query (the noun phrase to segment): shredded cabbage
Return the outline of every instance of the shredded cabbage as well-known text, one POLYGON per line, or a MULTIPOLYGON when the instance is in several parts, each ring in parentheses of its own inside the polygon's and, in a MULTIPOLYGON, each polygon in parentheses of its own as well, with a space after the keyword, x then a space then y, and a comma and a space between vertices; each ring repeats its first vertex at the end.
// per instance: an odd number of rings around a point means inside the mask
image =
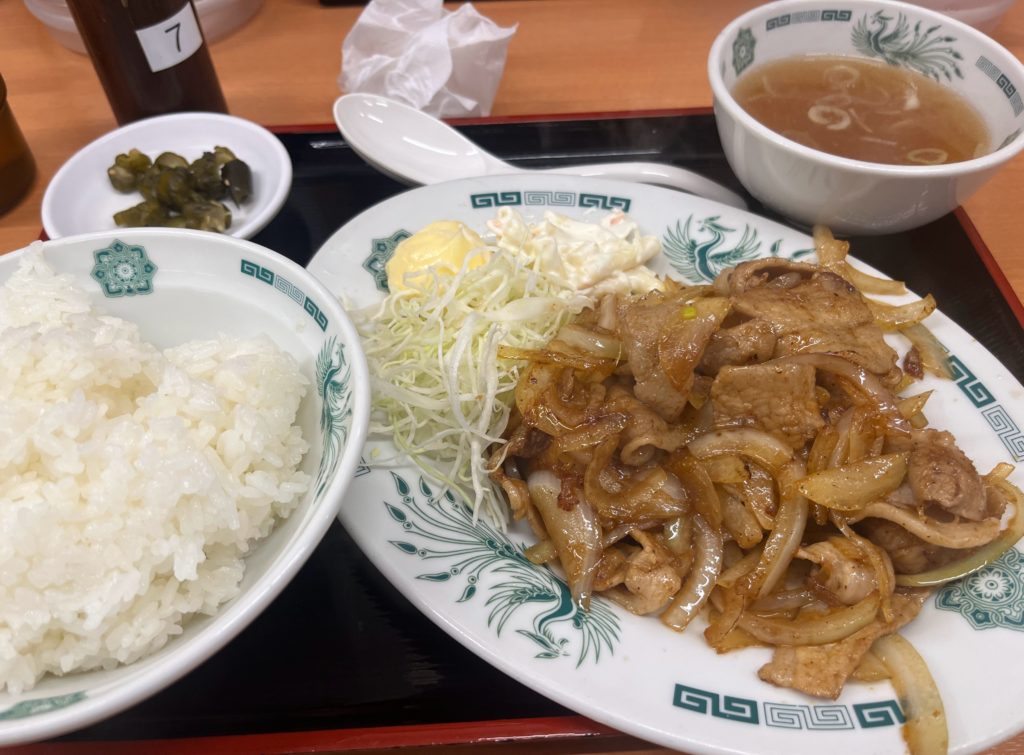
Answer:
POLYGON ((487 246, 467 257, 456 275, 436 271, 415 277, 414 288, 390 294, 379 307, 354 313, 370 369, 375 404, 369 432, 388 437, 429 476, 470 502, 475 516, 482 516, 501 528, 507 521, 507 509, 488 475, 485 452, 491 444, 500 443, 512 409, 520 362, 498 358, 498 347, 537 348, 551 340, 563 324, 594 302, 512 253, 487 246), (472 260, 479 255, 487 255, 487 263, 469 270, 472 260))

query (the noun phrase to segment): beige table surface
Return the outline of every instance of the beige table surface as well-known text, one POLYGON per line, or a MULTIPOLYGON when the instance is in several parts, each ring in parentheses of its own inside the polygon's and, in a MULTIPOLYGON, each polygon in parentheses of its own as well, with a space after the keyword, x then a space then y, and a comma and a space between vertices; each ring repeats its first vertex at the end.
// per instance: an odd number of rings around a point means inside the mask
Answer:
MULTIPOLYGON (((478 6, 500 25, 518 24, 492 114, 496 116, 597 112, 710 106, 712 98, 705 74, 706 54, 717 31, 736 15, 755 4, 747 0, 488 0, 478 6)), ((246 27, 212 46, 212 53, 231 112, 266 125, 330 123, 332 103, 339 93, 340 44, 360 11, 360 6, 324 8, 314 0, 267 0, 262 10, 246 27)), ((7 81, 10 103, 37 159, 40 174, 29 196, 0 219, 0 251, 9 251, 35 239, 40 229, 39 207, 46 184, 62 163, 78 149, 116 125, 88 59, 60 46, 18 0, 0 0, 0 72, 7 81)), ((1020 297, 1024 292, 1024 254, 1019 253, 1023 202, 1017 188, 1024 182, 1024 157, 1018 157, 966 204, 967 211, 1020 297)), ((1024 2, 1010 11, 993 35, 1020 58, 1024 52, 1024 2)))
MULTIPOLYGON (((476 4, 479 10, 502 26, 518 23, 492 116, 586 113, 705 107, 712 103, 705 72, 706 57, 714 36, 732 17, 757 4, 748 0, 489 0, 476 4)), ((9 102, 37 160, 39 174, 31 191, 16 207, 0 217, 0 253, 20 248, 39 236, 41 198, 51 176, 76 150, 117 125, 88 59, 60 46, 18 0, 0 0, 0 72, 8 84, 9 102)), ((247 26, 212 45, 212 54, 231 113, 266 125, 330 123, 332 102, 339 94, 340 44, 362 7, 321 7, 316 0, 266 0, 263 8, 247 26)), ((1018 295, 1024 297, 1024 256, 1021 239, 1024 200, 1018 188, 1024 181, 1024 159, 1021 155, 967 203, 966 210, 1018 295)), ((1010 11, 992 35, 1020 58, 1024 53, 1024 6, 1023 2, 1010 11)), ((1024 755, 1024 735, 990 751, 1002 755, 1024 755)), ((624 737, 619 753, 657 752, 624 737)))

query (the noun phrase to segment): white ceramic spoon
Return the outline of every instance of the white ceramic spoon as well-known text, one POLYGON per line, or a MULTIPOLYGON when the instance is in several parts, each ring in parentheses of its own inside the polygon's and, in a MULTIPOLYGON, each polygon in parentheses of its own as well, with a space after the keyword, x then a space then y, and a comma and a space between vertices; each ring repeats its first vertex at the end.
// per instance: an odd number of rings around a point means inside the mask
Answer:
MULTIPOLYGON (((335 121, 346 143, 367 162, 385 174, 404 182, 427 184, 462 178, 490 175, 531 172, 511 165, 483 150, 447 124, 408 105, 378 95, 350 94, 341 97, 335 102, 333 110, 335 121)), ((543 169, 538 172, 609 178, 653 184, 681 190, 745 210, 747 205, 740 196, 717 183, 692 172, 670 165, 641 162, 625 162, 582 165, 543 169)))

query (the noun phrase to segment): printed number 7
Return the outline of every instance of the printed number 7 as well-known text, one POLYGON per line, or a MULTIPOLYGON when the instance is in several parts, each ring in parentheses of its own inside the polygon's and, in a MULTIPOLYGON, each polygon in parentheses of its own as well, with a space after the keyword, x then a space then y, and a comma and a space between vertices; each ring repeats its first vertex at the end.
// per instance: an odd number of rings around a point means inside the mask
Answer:
POLYGON ((170 34, 173 30, 175 37, 175 41, 177 52, 181 53, 180 36, 180 32, 181 26, 180 22, 176 23, 164 30, 164 34, 170 34))

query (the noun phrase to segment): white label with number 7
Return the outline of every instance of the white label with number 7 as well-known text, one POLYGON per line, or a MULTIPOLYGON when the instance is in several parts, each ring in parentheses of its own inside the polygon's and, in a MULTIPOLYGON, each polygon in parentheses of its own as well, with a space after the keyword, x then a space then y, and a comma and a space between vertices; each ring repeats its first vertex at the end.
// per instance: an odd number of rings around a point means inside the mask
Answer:
POLYGON ((203 41, 202 35, 191 3, 186 2, 180 11, 163 21, 148 27, 135 31, 151 70, 157 72, 170 68, 187 59, 199 49, 203 41))

